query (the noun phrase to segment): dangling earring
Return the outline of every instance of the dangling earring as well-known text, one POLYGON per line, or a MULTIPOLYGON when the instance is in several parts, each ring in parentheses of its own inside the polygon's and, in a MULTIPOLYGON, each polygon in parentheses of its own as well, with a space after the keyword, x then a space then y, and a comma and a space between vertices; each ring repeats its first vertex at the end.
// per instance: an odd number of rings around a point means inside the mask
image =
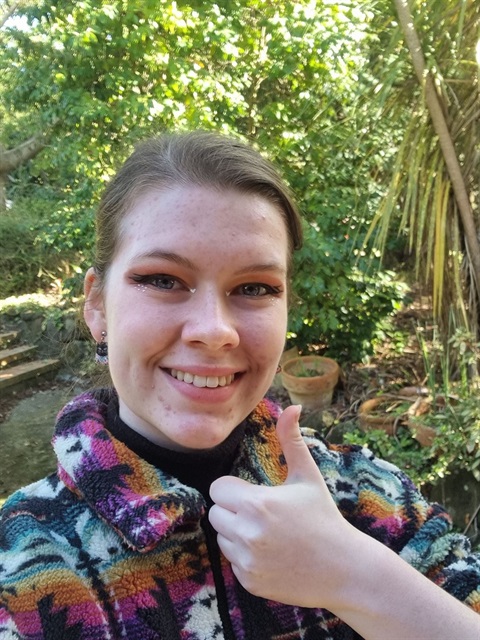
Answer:
POLYGON ((105 331, 102 331, 101 336, 101 341, 96 343, 95 361, 100 364, 104 365, 108 365, 108 346, 105 340, 106 336, 107 335, 105 331))

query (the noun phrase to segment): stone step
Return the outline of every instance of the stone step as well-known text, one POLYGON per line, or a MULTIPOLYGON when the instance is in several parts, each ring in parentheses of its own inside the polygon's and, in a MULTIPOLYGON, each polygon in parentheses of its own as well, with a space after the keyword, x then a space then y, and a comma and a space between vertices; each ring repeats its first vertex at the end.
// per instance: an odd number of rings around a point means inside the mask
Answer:
POLYGON ((43 359, 19 364, 0 371, 0 397, 3 397, 12 391, 20 388, 24 388, 34 383, 39 379, 44 379, 48 376, 53 377, 60 367, 61 363, 58 359, 43 359))
POLYGON ((36 347, 28 345, 21 345, 23 346, 12 347, 8 349, 0 350, 0 370, 5 368, 15 362, 18 363, 27 359, 34 355, 36 351, 36 347))
POLYGON ((13 331, 0 332, 0 348, 7 348, 11 344, 17 341, 21 331, 11 330, 13 331))

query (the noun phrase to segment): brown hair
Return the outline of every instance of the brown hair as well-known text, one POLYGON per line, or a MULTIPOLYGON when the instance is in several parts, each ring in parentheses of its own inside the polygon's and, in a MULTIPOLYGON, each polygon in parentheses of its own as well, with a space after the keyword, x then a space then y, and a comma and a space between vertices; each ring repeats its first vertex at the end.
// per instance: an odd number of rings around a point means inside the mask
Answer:
POLYGON ((102 283, 118 246, 120 223, 132 206, 136 197, 148 189, 190 184, 220 189, 236 189, 242 192, 255 193, 272 202, 283 216, 288 233, 290 257, 302 245, 302 231, 299 213, 287 186, 273 165, 254 149, 239 140, 214 133, 200 131, 187 133, 168 134, 146 140, 138 145, 106 188, 97 211, 97 237, 95 270, 102 283))

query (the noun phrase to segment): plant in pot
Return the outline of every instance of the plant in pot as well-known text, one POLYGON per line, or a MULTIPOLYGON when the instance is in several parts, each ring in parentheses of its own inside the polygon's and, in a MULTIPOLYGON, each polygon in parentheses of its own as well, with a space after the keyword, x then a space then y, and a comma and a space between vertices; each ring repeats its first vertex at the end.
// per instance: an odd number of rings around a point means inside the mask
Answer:
POLYGON ((340 368, 337 362, 331 358, 314 355, 307 355, 293 358, 284 362, 282 370, 282 382, 288 393, 292 403, 301 404, 305 409, 316 410, 325 408, 331 404, 334 389, 337 384, 340 373, 340 368))

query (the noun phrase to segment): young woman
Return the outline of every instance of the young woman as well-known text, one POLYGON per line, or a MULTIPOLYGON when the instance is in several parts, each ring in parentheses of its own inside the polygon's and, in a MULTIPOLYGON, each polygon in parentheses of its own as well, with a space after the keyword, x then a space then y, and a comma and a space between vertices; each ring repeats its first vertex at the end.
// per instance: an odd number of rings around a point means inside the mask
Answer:
POLYGON ((290 255, 301 244, 301 226, 296 208, 278 173, 259 153, 237 141, 205 132, 158 137, 139 146, 107 188, 97 214, 97 260, 85 278, 85 319, 97 346, 97 359, 108 364, 114 388, 92 391, 73 400, 59 413, 53 443, 58 459, 58 472, 15 493, 4 506, 0 523, 0 638, 91 640, 126 638, 130 640, 285 639, 480 639, 480 558, 471 553, 467 539, 450 531, 449 518, 438 505, 429 505, 402 472, 358 447, 331 446, 310 430, 298 431, 299 406, 281 412, 265 395, 276 371, 285 341, 290 255))

